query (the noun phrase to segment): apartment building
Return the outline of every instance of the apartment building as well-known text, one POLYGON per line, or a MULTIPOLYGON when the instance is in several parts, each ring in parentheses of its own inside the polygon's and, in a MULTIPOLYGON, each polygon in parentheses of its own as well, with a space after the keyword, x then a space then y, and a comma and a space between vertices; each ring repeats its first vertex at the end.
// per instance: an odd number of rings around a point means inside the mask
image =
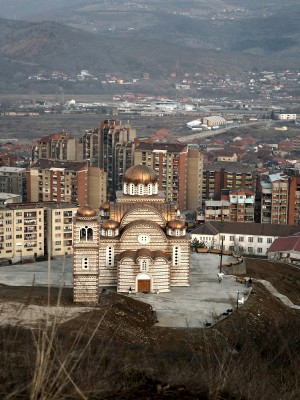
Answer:
POLYGON ((123 178, 125 171, 133 165, 133 156, 135 145, 136 131, 128 124, 122 124, 122 122, 117 120, 105 120, 100 122, 99 128, 87 131, 83 136, 83 157, 89 164, 89 166, 102 168, 107 174, 107 191, 111 199, 114 199, 116 191, 122 189, 123 178))
POLYGON ((222 191, 222 200, 209 200, 205 202, 205 221, 212 221, 243 222, 255 222, 255 192, 250 189, 238 188, 240 189, 222 191))
POLYGON ((51 201, 75 203, 81 206, 88 205, 98 210, 100 206, 106 199, 106 173, 98 167, 89 167, 87 162, 65 161, 40 159, 28 167, 27 172, 27 181, 28 201, 33 202, 40 202, 51 201))
POLYGON ((137 165, 141 164, 146 165, 154 169, 157 173, 158 179, 159 190, 164 191, 166 196, 166 201, 177 203, 181 211, 190 210, 196 210, 201 204, 202 190, 203 156, 197 145, 191 145, 172 143, 159 143, 139 142, 134 153, 134 164, 137 165))
POLYGON ((58 132, 44 137, 38 140, 37 144, 34 145, 32 149, 32 161, 36 161, 39 159, 50 159, 74 161, 83 161, 83 147, 82 140, 78 138, 71 138, 69 134, 63 131, 64 132, 58 132))
POLYGON ((293 176, 295 177, 290 177, 289 194, 289 207, 288 224, 291 224, 300 225, 300 178, 298 175, 297 177, 293 176))
POLYGON ((248 168, 238 164, 239 163, 233 163, 219 162, 204 166, 203 177, 203 183, 202 192, 203 204, 206 200, 210 200, 214 199, 217 200, 221 198, 221 193, 223 189, 233 189, 243 187, 241 188, 257 190, 256 189, 258 182, 258 178, 256 174, 252 172, 248 168))
POLYGON ((13 263, 33 261, 37 258, 46 256, 55 257, 66 255, 71 255, 73 252, 73 217, 78 208, 76 205, 52 202, 54 203, 15 203, 4 206, 0 206, 0 259, 8 260, 13 263))
POLYGON ((265 180, 261 181, 261 222, 264 223, 281 224, 300 225, 300 176, 288 176, 281 173, 277 174, 272 174, 265 178, 265 180))
POLYGON ((0 193, 8 193, 12 194, 21 195, 23 202, 27 200, 26 172, 26 168, 10 167, 6 167, 2 166, 4 167, 0 167, 0 193))

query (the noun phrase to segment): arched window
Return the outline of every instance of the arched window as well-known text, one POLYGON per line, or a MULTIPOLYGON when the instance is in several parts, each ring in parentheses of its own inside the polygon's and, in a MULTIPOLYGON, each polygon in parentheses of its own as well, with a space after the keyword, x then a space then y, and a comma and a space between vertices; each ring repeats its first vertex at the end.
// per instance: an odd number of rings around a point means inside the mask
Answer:
POLYGON ((89 269, 89 259, 87 258, 83 258, 82 261, 82 269, 86 270, 89 269))
POLYGON ((85 228, 81 228, 80 231, 80 240, 86 241, 89 240, 93 240, 93 229, 88 227, 89 226, 85 226, 85 228))
POLYGON ((144 185, 143 184, 139 184, 138 187, 138 193, 139 195, 143 195, 144 193, 144 185))
POLYGON ((123 193, 126 194, 127 194, 128 190, 127 187, 127 183, 124 183, 123 186, 123 193))
POLYGON ((106 267, 113 267, 114 265, 114 248, 112 246, 108 246, 106 249, 106 267))
POLYGON ((81 228, 80 231, 80 240, 86 240, 86 234, 87 236, 86 228, 81 228))
POLYGON ((152 195, 153 193, 153 189, 152 191, 153 187, 153 185, 154 184, 150 183, 147 185, 148 191, 148 195, 152 195))
POLYGON ((87 240, 93 240, 93 229, 92 228, 88 228, 87 231, 87 240))
POLYGON ((129 188, 129 193, 130 195, 134 195, 135 193, 135 185, 132 183, 130 183, 129 188))
POLYGON ((153 194, 157 194, 158 192, 158 183, 156 182, 153 189, 153 194))
POLYGON ((173 266, 178 266, 180 263, 180 250, 179 246, 174 246, 173 249, 173 266))
POLYGON ((180 236, 180 230, 178 229, 175 230, 175 235, 178 236, 180 236))

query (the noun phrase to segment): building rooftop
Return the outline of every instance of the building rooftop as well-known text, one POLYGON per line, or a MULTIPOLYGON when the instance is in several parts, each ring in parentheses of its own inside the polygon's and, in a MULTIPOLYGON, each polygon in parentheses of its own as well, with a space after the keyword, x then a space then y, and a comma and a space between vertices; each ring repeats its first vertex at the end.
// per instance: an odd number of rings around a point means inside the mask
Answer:
POLYGON ((248 223, 229 222, 209 221, 201 225, 190 233, 193 234, 205 234, 209 235, 226 234, 235 234, 263 236, 277 237, 293 235, 300 232, 300 226, 284 225, 270 224, 248 223))
POLYGON ((46 169, 57 168, 70 171, 78 171, 82 169, 88 165, 87 162, 75 161, 68 161, 48 159, 39 159, 30 166, 30 169, 37 168, 42 169, 46 169))
POLYGON ((2 166, 4 167, 0 167, 0 172, 17 173, 26 172, 26 168, 14 167, 8 167, 2 166))

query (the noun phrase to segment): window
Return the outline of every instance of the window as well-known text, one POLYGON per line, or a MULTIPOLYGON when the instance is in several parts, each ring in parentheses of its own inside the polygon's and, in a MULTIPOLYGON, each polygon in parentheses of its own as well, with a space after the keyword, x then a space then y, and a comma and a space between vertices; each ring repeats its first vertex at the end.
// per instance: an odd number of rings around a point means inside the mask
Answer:
POLYGON ((135 193, 135 185, 132 183, 130 183, 129 186, 129 194, 134 195, 135 193))
POLYGON ((12 235, 6 235, 5 238, 7 240, 11 240, 12 239, 12 235))
POLYGON ((138 191, 139 195, 143 195, 144 193, 144 185, 143 184, 139 184, 138 187, 138 191))
POLYGON ((138 241, 141 244, 148 244, 150 241, 150 237, 148 235, 142 234, 140 236, 139 234, 138 241))
POLYGON ((114 248, 112 246, 108 246, 106 250, 106 267, 113 267, 114 265, 114 248))
POLYGON ((234 236, 230 236, 230 241, 234 241, 234 236))
POLYGON ((59 216, 61 214, 60 211, 56 211, 55 214, 55 216, 59 216))
POLYGON ((267 243, 272 243, 273 239, 272 241, 272 238, 267 238, 267 243))
POLYGON ((87 258, 83 258, 82 261, 82 269, 88 269, 89 267, 89 259, 87 258))
POLYGON ((18 224, 22 223, 22 219, 17 219, 16 222, 18 224))
POLYGON ((143 259, 142 261, 141 259, 141 271, 147 271, 148 267, 148 260, 143 259))
POLYGON ((258 243, 263 243, 263 238, 260 238, 260 236, 257 240, 258 243))
POLYGON ((240 236, 239 238, 239 242, 243 242, 244 241, 244 237, 240 236))
POLYGON ((7 232, 11 232, 13 230, 11 229, 13 228, 9 227, 4 230, 7 232))
POLYGON ((6 243, 5 246, 8 247, 12 247, 12 243, 6 243))
POLYGON ((262 248, 257 248, 257 253, 262 253, 262 248))
POLYGON ((55 245, 61 245, 61 241, 55 241, 55 245))
POLYGON ((251 243, 253 242, 253 237, 248 237, 248 242, 252 242, 251 243))
POLYGON ((22 234, 17 234, 16 237, 16 239, 21 239, 22 238, 22 234))
POLYGON ((248 253, 253 253, 253 247, 248 247, 248 253))
POLYGON ((238 252, 243 252, 244 250, 245 249, 241 246, 240 245, 238 249, 240 251, 238 252))
POLYGON ((235 249, 235 247, 233 246, 229 246, 229 250, 232 251, 236 250, 235 249))
POLYGON ((179 265, 180 255, 180 250, 179 246, 174 246, 173 249, 173 266, 177 266, 179 265))

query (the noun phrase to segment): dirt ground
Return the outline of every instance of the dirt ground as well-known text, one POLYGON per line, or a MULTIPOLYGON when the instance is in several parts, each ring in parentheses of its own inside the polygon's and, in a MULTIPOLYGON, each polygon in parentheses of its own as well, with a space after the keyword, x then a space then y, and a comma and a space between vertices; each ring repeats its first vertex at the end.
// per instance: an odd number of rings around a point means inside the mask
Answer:
MULTIPOLYGON (((19 304, 19 313, 25 313, 28 307, 39 306, 47 314, 48 305, 55 307, 58 303, 64 309, 75 310, 71 318, 53 318, 51 327, 47 328, 45 314, 40 325, 14 324, 0 326, 0 398, 5 399, 109 399, 156 399, 257 400, 295 400, 300 398, 300 373, 298 365, 300 354, 300 313, 285 306, 260 284, 254 281, 252 293, 244 306, 216 319, 214 326, 201 329, 181 329, 161 328, 155 325, 156 316, 149 305, 139 302, 132 298, 111 292, 101 293, 98 305, 91 310, 72 304, 72 292, 69 288, 61 291, 51 289, 49 302, 47 288, 0 287, 0 318, 5 311, 5 304, 19 304)), ((246 259, 247 276, 269 280, 279 291, 286 294, 294 303, 299 304, 299 271, 277 263, 270 263, 266 260, 246 259)))

